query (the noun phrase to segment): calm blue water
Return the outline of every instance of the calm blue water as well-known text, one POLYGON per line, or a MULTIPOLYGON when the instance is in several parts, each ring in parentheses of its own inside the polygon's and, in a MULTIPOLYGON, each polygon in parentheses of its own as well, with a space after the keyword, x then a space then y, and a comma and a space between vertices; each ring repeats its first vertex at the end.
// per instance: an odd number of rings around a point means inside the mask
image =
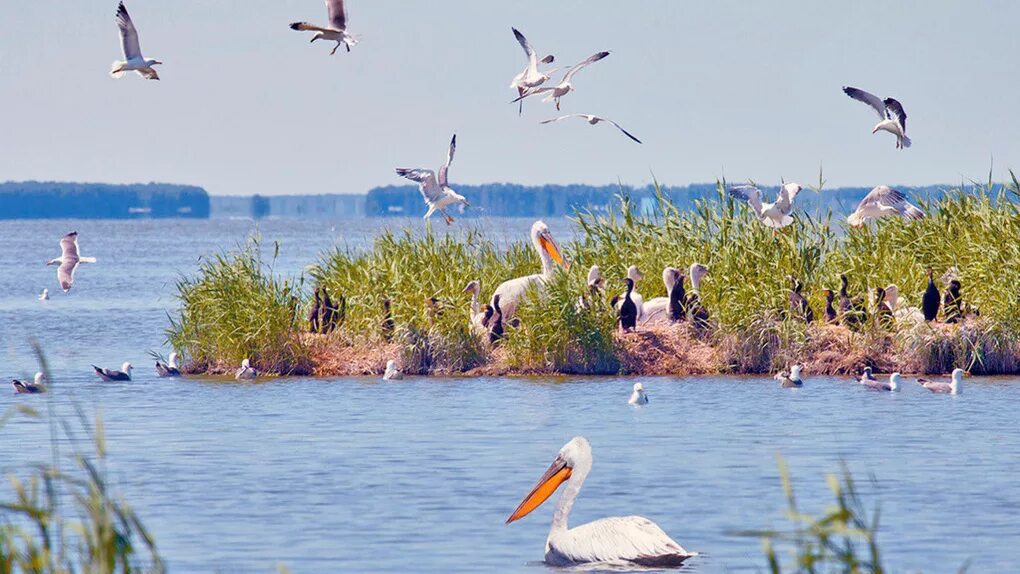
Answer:
MULTIPOLYGON (((502 524, 560 448, 572 435, 588 436, 596 463, 573 512, 572 525, 610 515, 642 514, 654 520, 684 546, 705 554, 691 562, 691 572, 758 572, 764 568, 759 541, 733 536, 733 531, 784 525, 775 455, 780 452, 790 464, 802 508, 820 512, 831 500, 823 476, 848 461, 868 502, 881 506, 883 551, 894 571, 946 572, 970 560, 970 572, 1018 571, 1020 445, 1014 416, 1020 406, 1019 381, 970 379, 959 397, 936 396, 910 385, 899 394, 877 394, 837 379, 815 378, 804 389, 783 391, 770 380, 748 378, 642 379, 653 402, 640 410, 625 405, 633 379, 411 379, 390 384, 373 379, 289 380, 250 384, 205 380, 157 380, 145 350, 160 348, 175 275, 193 271, 198 255, 233 245, 252 231, 250 221, 182 222, 0 222, 0 368, 4 377, 28 375, 36 369, 25 338, 39 337, 60 383, 49 396, 16 396, 0 387, 0 412, 16 403, 42 406, 49 397, 59 412, 70 413, 73 402, 104 413, 112 481, 146 521, 174 572, 270 572, 281 562, 296 572, 539 572, 552 504, 510 526, 502 524), (42 304, 34 298, 43 285, 57 291, 53 270, 40 264, 54 254, 60 234, 78 228, 83 253, 101 258, 99 264, 81 269, 73 292, 42 304), (135 382, 99 385, 89 373, 88 363, 116 366, 128 359, 138 366, 135 382)), ((264 221, 261 234, 284 243, 277 269, 296 276, 321 250, 339 242, 358 246, 382 224, 371 221, 335 223, 264 221)), ((41 421, 18 419, 0 431, 0 473, 16 472, 48 456, 47 426, 41 421)), ((510 233, 524 232, 530 221, 499 224, 510 233)), ((554 232, 568 233, 563 221, 551 222, 554 232)))

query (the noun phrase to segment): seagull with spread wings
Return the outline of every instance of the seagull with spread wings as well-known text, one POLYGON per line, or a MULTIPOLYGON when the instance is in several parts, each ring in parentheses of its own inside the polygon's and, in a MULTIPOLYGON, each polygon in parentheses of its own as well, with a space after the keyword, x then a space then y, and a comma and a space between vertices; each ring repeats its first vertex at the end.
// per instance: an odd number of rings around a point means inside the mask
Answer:
MULTIPOLYGON (((554 56, 550 54, 539 60, 536 52, 524 35, 515 28, 512 28, 514 35, 525 52, 528 59, 528 63, 524 70, 514 77, 510 87, 517 90, 518 96, 522 96, 529 90, 540 86, 551 78, 549 74, 553 73, 556 68, 541 72, 538 67, 539 63, 546 64, 554 63, 554 56)), ((519 113, 521 113, 524 101, 520 101, 519 113)))
POLYGON ((69 292, 74 282, 74 274, 77 268, 80 263, 95 263, 97 258, 91 257, 81 257, 79 254, 79 248, 77 239, 78 233, 74 231, 64 236, 60 242, 62 253, 60 257, 50 260, 46 265, 59 265, 57 272, 57 276, 61 287, 65 293, 69 292))
POLYGON ((125 61, 113 61, 110 74, 114 78, 119 78, 129 71, 134 71, 144 78, 152 80, 159 80, 158 74, 153 67, 164 63, 154 59, 146 59, 142 55, 137 31, 123 2, 119 2, 116 18, 121 38, 122 49, 125 61))
POLYGON ((907 220, 917 220, 925 217, 925 213, 920 209, 908 201, 903 193, 887 186, 877 186, 861 201, 854 212, 847 218, 852 227, 862 227, 868 218, 880 218, 892 215, 898 215, 907 220))
POLYGON ((782 186, 775 202, 771 203, 763 203, 761 199, 761 193, 758 188, 753 185, 729 187, 729 193, 736 198, 746 201, 760 221, 767 226, 776 229, 786 227, 795 221, 791 215, 795 198, 802 190, 802 186, 796 183, 789 183, 782 186))
POLYGON ((607 118, 596 116, 592 114, 588 114, 574 113, 546 120, 539 122, 542 124, 547 124, 557 122, 570 118, 582 118, 588 123, 593 126, 603 122, 610 124, 616 128, 630 139, 640 144, 643 142, 630 133, 617 123, 607 118))
POLYGON ((347 15, 344 0, 325 0, 328 14, 329 27, 322 27, 303 22, 296 22, 289 25, 292 30, 303 31, 313 31, 317 33, 312 37, 311 43, 320 39, 337 42, 330 54, 334 56, 338 48, 343 44, 349 53, 352 47, 358 43, 358 39, 347 32, 347 15))
POLYGON ((453 159, 456 148, 456 134, 454 134, 449 147, 446 163, 438 170, 438 176, 433 170, 420 168, 396 168, 397 175, 418 183, 420 191, 428 208, 428 210, 423 218, 427 220, 437 209, 443 216, 448 226, 455 220, 444 210, 449 206, 460 202, 469 208, 470 204, 465 197, 455 192, 448 184, 448 171, 453 159))
POLYGON ((575 89, 572 83, 572 79, 575 74, 585 67, 601 60, 608 56, 610 52, 604 51, 593 55, 584 61, 575 65, 568 70, 563 78, 558 85, 550 87, 542 87, 530 89, 511 102, 515 103, 533 95, 548 93, 548 96, 542 101, 554 101, 557 110, 560 110, 560 99, 575 89))
POLYGON ((896 136, 896 149, 910 148, 912 142, 906 134, 906 124, 907 116, 900 102, 892 98, 882 99, 872 94, 860 89, 852 87, 844 87, 843 90, 846 95, 871 107, 877 112, 881 120, 873 129, 873 134, 880 130, 888 131, 896 136))

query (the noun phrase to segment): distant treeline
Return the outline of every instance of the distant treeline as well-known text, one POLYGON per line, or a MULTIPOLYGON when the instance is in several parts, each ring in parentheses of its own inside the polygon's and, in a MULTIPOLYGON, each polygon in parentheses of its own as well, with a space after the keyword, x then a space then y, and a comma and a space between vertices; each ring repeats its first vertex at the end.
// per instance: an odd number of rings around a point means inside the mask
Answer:
POLYGON ((42 219, 65 218, 95 219, 160 218, 209 218, 210 204, 208 193, 203 189, 195 186, 155 183, 123 185, 94 183, 52 182, 0 182, 0 219, 42 219))
MULTIPOLYGON (((468 185, 457 186, 456 190, 467 198, 473 207, 462 213, 464 217, 481 216, 535 217, 569 216, 578 210, 604 211, 617 204, 615 197, 621 194, 629 196, 631 200, 650 209, 655 198, 654 186, 636 187, 613 185, 595 186, 575 184, 565 185, 525 186, 515 184, 496 183, 472 186, 468 185)), ((424 214, 425 208, 417 186, 386 186, 371 189, 367 194, 365 210, 367 216, 412 216, 424 214)), ((869 191, 870 187, 845 187, 841 188, 825 188, 821 194, 805 189, 796 199, 797 207, 809 213, 822 213, 831 208, 834 213, 849 213, 869 191)), ((661 187, 662 192, 677 208, 690 208, 695 200, 718 197, 716 183, 703 183, 684 186, 661 187)), ((952 186, 935 186, 896 188, 921 200, 939 196, 952 186)), ((774 201, 779 186, 761 186, 769 201, 774 201)))

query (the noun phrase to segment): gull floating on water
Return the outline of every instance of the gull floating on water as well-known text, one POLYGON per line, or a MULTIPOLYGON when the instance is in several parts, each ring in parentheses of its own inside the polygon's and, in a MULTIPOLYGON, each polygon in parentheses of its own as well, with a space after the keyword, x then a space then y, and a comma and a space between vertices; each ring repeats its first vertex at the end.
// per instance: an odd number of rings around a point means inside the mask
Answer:
POLYGON ((610 119, 590 114, 574 113, 546 120, 539 122, 542 124, 547 124, 561 121, 562 120, 570 118, 582 118, 588 123, 593 126, 598 124, 601 122, 605 122, 612 125, 625 135, 634 141, 640 144, 643 142, 630 133, 617 123, 610 119))
POLYGON ((907 116, 900 102, 892 98, 882 99, 861 89, 850 87, 844 87, 843 90, 846 95, 871 107, 877 112, 881 120, 873 129, 873 134, 880 130, 888 131, 896 136, 896 149, 910 148, 912 142, 906 135, 906 124, 907 116))
POLYGON ((575 74, 583 68, 600 60, 608 56, 610 52, 604 51, 593 55, 584 61, 575 65, 569 69, 558 85, 550 87, 542 87, 530 89, 511 102, 515 103, 533 95, 548 93, 548 95, 543 101, 554 101, 557 110, 560 110, 560 99, 575 89, 572 83, 572 79, 575 74))
POLYGON ((633 384, 633 391, 628 401, 628 404, 633 405, 643 405, 648 404, 649 400, 647 395, 643 387, 642 383, 638 382, 633 384))
POLYGON ((385 372, 382 380, 403 380, 403 376, 402 372, 398 369, 394 360, 388 360, 386 366, 385 372))
POLYGON ((303 22, 296 22, 289 25, 292 30, 303 31, 312 31, 316 32, 311 42, 321 39, 338 43, 329 54, 334 55, 341 45, 345 45, 346 51, 350 52, 352 47, 358 43, 358 39, 347 33, 347 15, 344 0, 325 0, 329 23, 329 27, 322 27, 303 22))
POLYGON ((782 228, 792 224, 794 220, 791 215, 795 198, 803 188, 798 183, 789 183, 782 186, 775 202, 771 203, 762 203, 760 190, 752 185, 729 187, 729 193, 733 196, 747 202, 761 222, 770 228, 782 228))
MULTIPOLYGON (((515 37, 525 52, 528 59, 528 63, 522 72, 515 76, 510 87, 517 90, 518 96, 522 96, 530 89, 537 88, 550 79, 549 75, 556 70, 552 69, 542 72, 538 68, 538 63, 549 64, 554 61, 554 55, 548 55, 539 61, 536 52, 524 35, 515 28, 511 28, 515 37)), ((523 101, 520 101, 519 114, 523 108, 523 101)))
POLYGON ((133 366, 128 362, 124 362, 120 370, 114 370, 102 368, 92 365, 95 372, 104 382, 126 381, 131 381, 131 373, 133 366))
POLYGON ((901 378, 901 374, 897 372, 890 374, 888 382, 880 382, 872 378, 871 380, 864 380, 862 377, 861 384, 864 386, 872 390, 893 392, 898 391, 901 378))
POLYGON ((251 367, 249 359, 246 358, 242 361, 240 369, 237 370, 235 374, 235 380, 252 380, 257 378, 258 372, 255 368, 251 367))
POLYGON ((902 192, 883 185, 872 189, 858 205, 855 211, 848 218, 848 223, 854 227, 862 227, 868 218, 879 218, 896 215, 908 220, 917 220, 925 217, 925 213, 920 209, 908 201, 902 192))
POLYGON ((36 394, 45 392, 46 389, 42 382, 44 378, 44 374, 41 372, 36 372, 32 382, 19 380, 15 379, 11 381, 16 394, 36 394))
POLYGON ((397 168, 396 173, 400 176, 419 183, 419 188, 428 209, 424 217, 426 221, 437 209, 444 217, 448 226, 455 220, 445 211, 446 207, 459 202, 469 207, 470 203, 462 196, 448 186, 448 171, 453 159, 456 148, 456 134, 454 134, 450 143, 446 163, 438 170, 438 178, 435 171, 419 168, 397 168))
POLYGON ((780 382, 782 388, 798 388, 803 386, 803 381, 801 377, 802 366, 798 364, 795 364, 790 367, 790 373, 783 372, 779 373, 774 376, 774 379, 780 382))
POLYGON ((164 378, 169 378, 182 376, 177 362, 178 356, 178 352, 170 352, 167 364, 157 360, 155 363, 155 369, 159 377, 164 378))
POLYGON ((557 503, 545 547, 545 563, 553 567, 595 564, 638 566, 653 568, 675 568, 697 554, 686 550, 649 519, 638 516, 616 517, 606 518, 571 528, 567 525, 570 511, 592 466, 591 446, 586 438, 578 436, 562 447, 553 462, 506 522, 511 523, 529 514, 551 496, 562 483, 566 485, 557 503))
POLYGON ((50 299, 49 293, 47 288, 44 288, 40 294, 38 298, 41 301, 45 301, 50 299))
POLYGON ((858 381, 860 384, 865 385, 876 382, 876 380, 873 375, 872 368, 870 367, 864 367, 861 375, 858 381))
POLYGON ((50 260, 46 265, 59 265, 57 272, 57 277, 61 287, 66 294, 72 288, 74 280, 74 274, 77 268, 80 263, 96 263, 95 257, 81 257, 79 254, 79 248, 77 239, 78 233, 74 231, 64 236, 60 241, 60 245, 62 253, 60 257, 50 260))
POLYGON ((940 393, 956 395, 962 393, 962 379, 965 373, 963 369, 957 368, 951 372, 951 380, 949 383, 943 382, 936 382, 921 378, 918 379, 918 383, 928 390, 934 393, 940 393))
POLYGON ((114 78, 121 78, 127 71, 134 71, 144 78, 152 80, 159 80, 158 74, 153 67, 164 63, 154 59, 147 59, 142 56, 137 31, 123 2, 120 1, 116 15, 117 23, 121 38, 122 50, 125 60, 112 62, 110 75, 114 78))

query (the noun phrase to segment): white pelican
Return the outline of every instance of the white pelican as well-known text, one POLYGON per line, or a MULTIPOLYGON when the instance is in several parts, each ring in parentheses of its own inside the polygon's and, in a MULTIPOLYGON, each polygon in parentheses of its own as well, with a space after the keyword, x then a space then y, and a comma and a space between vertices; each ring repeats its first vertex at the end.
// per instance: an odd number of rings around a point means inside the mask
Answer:
POLYGON ((802 366, 798 364, 795 364, 790 367, 790 371, 788 374, 785 372, 781 372, 774 376, 774 379, 780 382, 782 388, 798 388, 803 386, 803 381, 801 377, 802 366))
POLYGON ((44 288, 40 294, 38 298, 38 300, 43 301, 49 300, 50 298, 49 293, 47 288, 44 288))
POLYGON ((66 294, 72 288, 74 280, 74 274, 77 268, 80 263, 95 263, 97 258, 91 257, 81 257, 79 254, 79 248, 77 239, 78 233, 74 231, 64 236, 60 241, 60 245, 62 253, 60 257, 50 260, 46 265, 59 265, 57 272, 58 280, 62 289, 66 294))
POLYGON ((666 267, 663 271, 662 276, 663 282, 666 288, 667 297, 656 297, 642 302, 642 312, 638 321, 640 325, 661 324, 667 324, 672 321, 670 306, 670 302, 673 297, 676 286, 679 282, 680 286, 679 289, 683 289, 682 285, 683 277, 681 273, 678 269, 671 267, 666 267))
POLYGON ((925 213, 906 199, 905 195, 901 192, 883 185, 873 188, 858 205, 855 211, 848 218, 848 223, 854 227, 862 227, 868 218, 880 218, 894 215, 898 215, 907 220, 917 220, 925 217, 925 213))
MULTIPOLYGON (((539 60, 536 52, 524 35, 515 28, 511 28, 515 37, 525 52, 528 59, 528 63, 522 72, 513 78, 510 88, 517 90, 518 96, 522 96, 530 89, 537 88, 550 79, 549 74, 553 73, 556 69, 551 69, 544 72, 539 71, 538 64, 551 64, 554 60, 554 55, 548 55, 539 60)), ((523 100, 519 107, 519 114, 523 108, 523 100)))
POLYGON ((900 389, 901 374, 897 372, 890 374, 888 382, 880 382, 873 379, 869 381, 862 380, 861 384, 872 390, 894 392, 900 389))
POLYGON ((456 148, 456 134, 454 134, 450 143, 446 163, 438 170, 438 177, 433 170, 418 168, 397 168, 396 173, 400 176, 419 183, 419 187, 426 204, 429 208, 424 217, 426 221, 437 209, 444 217, 448 226, 455 220, 445 211, 446 207, 459 202, 467 206, 471 206, 465 197, 455 192, 448 184, 448 171, 453 159, 456 148))
POLYGON ((626 130, 616 122, 607 118, 601 117, 591 114, 574 113, 546 120, 540 122, 542 125, 557 122, 570 118, 582 118, 593 127, 601 122, 605 122, 612 125, 629 138, 640 144, 643 142, 626 130))
POLYGON ((476 280, 471 280, 465 287, 462 292, 465 293, 471 293, 471 300, 469 314, 471 328, 476 334, 483 335, 488 333, 488 321, 492 318, 493 314, 492 308, 488 305, 481 305, 479 300, 481 289, 480 282, 476 280))
POLYGON ((181 373, 177 362, 178 358, 178 352, 170 352, 167 364, 157 360, 155 363, 155 369, 158 377, 167 378, 180 377, 181 373))
POLYGON ((928 390, 934 393, 942 393, 956 395, 962 393, 962 379, 965 373, 963 369, 957 368, 952 371, 950 383, 942 382, 933 382, 919 377, 918 383, 928 390))
POLYGON ((574 308, 579 312, 589 309, 592 303, 589 298, 593 301, 599 299, 601 295, 601 289, 603 281, 603 277, 600 269, 598 265, 592 265, 587 276, 586 283, 588 290, 587 294, 579 295, 574 308))
POLYGON ((507 524, 526 516, 550 497, 561 484, 567 483, 557 502, 546 544, 545 564, 558 567, 585 564, 656 567, 677 567, 696 554, 688 551, 670 537, 657 525, 644 517, 634 516, 605 518, 572 528, 568 528, 568 517, 577 496, 592 466, 591 448, 587 439, 579 436, 574 438, 561 448, 556 458, 531 491, 507 520, 507 524))
POLYGON ((402 372, 398 369, 394 360, 388 360, 387 362, 385 371, 383 376, 383 380, 403 380, 403 376, 402 372))
POLYGON ((871 107, 877 112, 881 120, 874 128, 872 133, 882 130, 892 133, 896 136, 896 149, 910 148, 911 144, 910 138, 906 136, 906 123, 907 117, 900 102, 892 98, 881 99, 874 95, 854 87, 844 87, 843 90, 846 95, 871 107))
POLYGON ((240 369, 237 370, 235 374, 235 380, 252 380, 258 378, 258 372, 255 368, 251 367, 249 359, 246 358, 242 361, 240 369))
POLYGON ((142 56, 137 31, 123 2, 120 2, 116 13, 117 23, 121 38, 122 49, 125 59, 124 61, 113 61, 110 74, 114 78, 121 78, 127 71, 134 71, 144 78, 152 80, 159 80, 158 74, 153 67, 164 63, 154 59, 146 59, 142 56))
POLYGON ((133 366, 128 362, 124 362, 120 370, 114 370, 102 368, 92 365, 95 372, 100 378, 102 380, 106 382, 125 381, 131 381, 131 373, 133 366))
POLYGON ((32 382, 24 381, 15 379, 11 381, 16 394, 36 394, 46 392, 46 389, 42 382, 44 378, 44 374, 41 372, 36 372, 32 382))
POLYGON ((351 52, 351 47, 357 44, 358 40, 347 32, 347 14, 343 0, 325 0, 326 7, 327 7, 329 26, 325 27, 316 26, 305 22, 296 22, 289 25, 292 30, 305 31, 316 31, 311 42, 321 39, 338 43, 329 54, 334 55, 341 45, 345 45, 347 52, 351 52))
POLYGON ((775 229, 782 228, 792 224, 794 220, 791 215, 795 198, 802 190, 802 186, 796 183, 787 183, 782 186, 775 202, 771 203, 763 203, 761 199, 761 193, 759 189, 752 185, 729 187, 729 193, 739 199, 746 201, 760 221, 768 227, 775 229))
POLYGON ((895 318, 899 323, 918 325, 923 323, 925 318, 923 312, 918 308, 906 305, 900 300, 898 286, 894 284, 889 284, 885 289, 885 302, 893 312, 895 318))
POLYGON ((638 382, 633 384, 633 390, 628 401, 628 404, 633 405, 643 405, 648 404, 649 400, 647 394, 644 389, 642 383, 638 382))
POLYGON ((583 68, 600 60, 608 56, 611 52, 603 51, 593 55, 584 61, 575 65, 568 70, 563 78, 558 85, 551 87, 540 87, 527 90, 524 94, 515 99, 512 103, 520 101, 527 97, 538 94, 545 93, 550 94, 542 101, 554 101, 557 110, 560 110, 560 98, 575 90, 571 82, 574 75, 583 68))
MULTIPOLYGON (((496 295, 500 295, 500 305, 503 323, 515 315, 516 309, 531 286, 543 291, 546 282, 552 278, 555 271, 554 262, 563 267, 569 269, 569 265, 564 259, 558 245, 554 239, 547 225, 541 221, 536 221, 531 228, 530 237, 542 263, 542 272, 509 280, 500 284, 493 293, 493 302, 496 295)), ((497 305, 491 304, 494 309, 497 305)))

